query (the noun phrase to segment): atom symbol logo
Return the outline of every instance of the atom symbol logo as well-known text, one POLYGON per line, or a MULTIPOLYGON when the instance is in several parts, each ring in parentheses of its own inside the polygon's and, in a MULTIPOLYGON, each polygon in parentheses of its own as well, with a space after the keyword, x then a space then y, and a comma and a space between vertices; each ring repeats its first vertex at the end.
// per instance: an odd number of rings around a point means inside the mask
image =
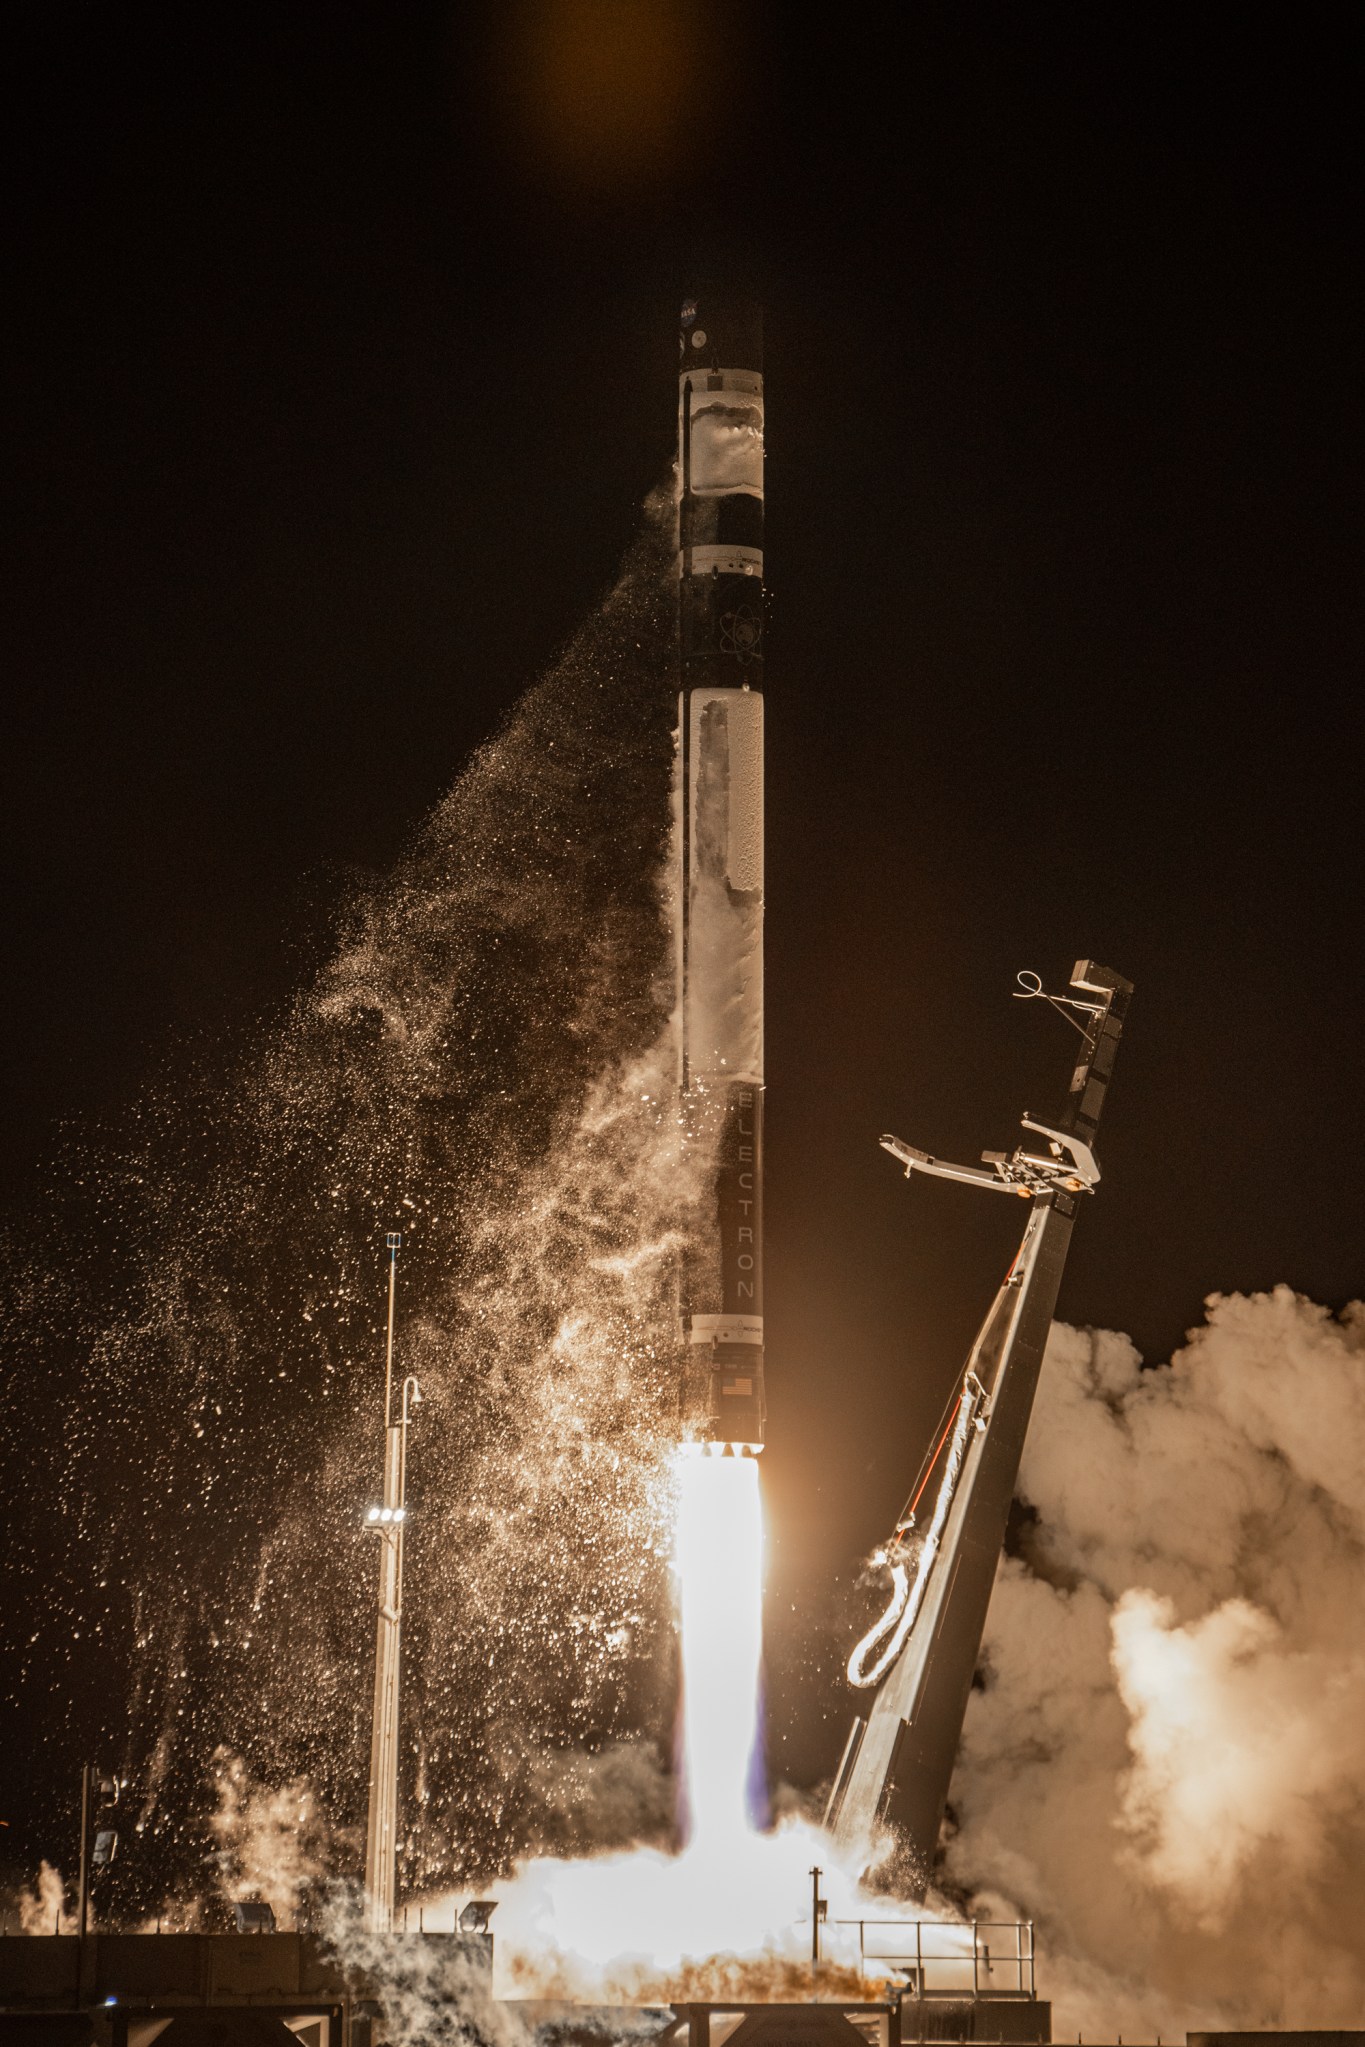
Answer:
POLYGON ((755 609, 745 604, 741 604, 722 615, 720 622, 720 649, 723 654, 733 655, 741 665, 758 657, 760 651, 762 627, 761 618, 755 609))

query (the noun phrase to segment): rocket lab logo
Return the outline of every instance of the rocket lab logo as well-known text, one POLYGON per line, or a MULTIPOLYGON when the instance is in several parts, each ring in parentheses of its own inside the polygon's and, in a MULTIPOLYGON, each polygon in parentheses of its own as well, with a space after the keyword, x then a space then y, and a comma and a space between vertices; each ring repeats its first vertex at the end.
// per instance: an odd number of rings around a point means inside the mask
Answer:
POLYGON ((742 665, 759 658, 761 651, 762 622, 759 613, 748 604, 739 604, 733 610, 723 613, 720 620, 720 650, 722 654, 731 655, 742 665))

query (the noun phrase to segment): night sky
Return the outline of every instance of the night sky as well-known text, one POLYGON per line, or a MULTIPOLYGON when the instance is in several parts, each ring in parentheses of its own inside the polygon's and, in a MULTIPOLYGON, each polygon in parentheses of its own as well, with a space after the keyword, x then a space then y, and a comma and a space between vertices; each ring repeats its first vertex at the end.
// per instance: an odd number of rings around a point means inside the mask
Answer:
MULTIPOLYGON (((1106 1183, 1078 1229, 1059 1312, 1130 1333, 1152 1361, 1168 1358, 1210 1293, 1287 1284, 1337 1307, 1363 1288, 1359 380, 1357 41, 1346 9, 1243 20, 1228 38, 1179 11, 923 9, 847 14, 546 1, 497 9, 35 10, 11 45, 9 218, 7 615, 5 1145, 10 1210, 22 1219, 49 1184, 58 1126, 109 1117, 178 1052, 221 1056, 326 953, 332 904, 355 875, 386 870, 459 769, 603 594, 673 451, 676 301, 698 282, 760 295, 767 314, 769 655, 768 1292, 773 1600, 814 1608, 892 1519, 953 1372, 1011 1249, 1017 1214, 960 1189, 903 1183, 875 1143, 881 1130, 968 1161, 1053 1105, 1070 1069, 1071 1035, 1047 1010, 1008 999, 1018 968, 1064 984, 1074 958, 1095 956, 1137 984, 1101 1147, 1106 1183)), ((775 1710, 798 1779, 832 1768, 846 1715, 842 1695, 775 1710)))

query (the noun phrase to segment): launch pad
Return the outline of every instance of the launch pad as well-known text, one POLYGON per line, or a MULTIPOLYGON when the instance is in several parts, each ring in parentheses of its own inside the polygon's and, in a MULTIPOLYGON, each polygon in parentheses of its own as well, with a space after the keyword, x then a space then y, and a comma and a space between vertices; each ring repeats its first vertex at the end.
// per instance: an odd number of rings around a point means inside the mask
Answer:
POLYGON ((1000 2047, 1051 2041, 1050 2007, 1036 2002, 1002 2004, 996 1999, 930 2001, 894 1997, 883 2002, 810 2001, 805 2003, 693 2004, 676 2007, 679 2022, 663 2039, 666 2047, 856 2047, 909 2047, 909 2043, 956 2042, 1000 2043, 1000 2047))
POLYGON ((520 2031, 528 2047, 611 2047, 619 2041, 647 2047, 907 2047, 933 2042, 996 2043, 996 2047, 1030 2047, 1051 2041, 1051 2006, 1026 1992, 934 1986, 929 1957, 921 1974, 887 1997, 821 1996, 817 1973, 809 1999, 680 2001, 664 2005, 601 2005, 492 1997, 492 1938, 427 1932, 392 1936, 393 1985, 339 1961, 333 1948, 312 1934, 278 1932, 254 1934, 109 1934, 0 1937, 0 2047, 23 2041, 25 2047, 296 2047, 378 2047, 384 2043, 520 2031), (422 1991, 403 1990, 397 2001, 420 2009, 392 2029, 381 2019, 386 1993, 411 1979, 422 1991))
POLYGON ((924 2001, 896 1998, 866 2001, 811 1998, 806 2001, 682 2001, 665 2008, 605 2008, 538 2007, 537 2040, 543 2047, 602 2047, 621 2038, 649 2042, 649 2047, 912 2047, 945 2047, 945 2043, 995 2043, 995 2047, 1027 2047, 1051 2041, 1050 2007, 1033 2001, 1007 2009, 996 1999, 924 2001), (648 2031, 649 2018, 658 2013, 659 2030, 648 2031))
MULTIPOLYGON (((380 1985, 359 1969, 344 1969, 329 1948, 313 1935, 286 1932, 257 1934, 133 1934, 0 1936, 0 2047, 377 2047, 390 2040, 421 2047, 431 2040, 507 2040, 513 2028, 532 2047, 748 2047, 967 2047, 1040 2047, 1051 2040, 1051 2005, 1027 1995, 935 1993, 923 1984, 880 1999, 826 1997, 765 2001, 678 2001, 670 2004, 617 2006, 487 1998, 482 2014, 468 1993, 473 1955, 467 1935, 427 1933, 394 1936, 395 1974, 406 1979, 404 1949, 436 1992, 393 2033, 380 2021, 380 1985)), ((1187 2034, 1187 2047, 1365 2047, 1365 2031, 1262 2031, 1187 2034)), ((478 1943, 478 1955, 491 1966, 491 1943, 478 1943)))
MULTIPOLYGON (((345 1969, 314 1935, 286 1934, 135 1934, 0 1936, 0 2047, 377 2047, 390 2041, 421 2047, 434 2040, 506 2041, 514 2030, 529 2047, 779 2047, 963 2047, 1040 2047, 1051 2040, 1051 2005, 1031 1997, 905 1991, 878 1999, 826 1997, 764 2001, 728 2000, 621 2006, 488 1998, 482 2007, 468 1996, 470 1953, 467 1936, 432 1933, 394 1936, 395 1974, 405 1977, 404 1949, 435 1992, 393 2032, 383 2026, 379 1984, 357 1969, 345 1969)), ((1187 2047, 1365 2047, 1365 2031, 1262 2031, 1187 2034, 1187 2047)))

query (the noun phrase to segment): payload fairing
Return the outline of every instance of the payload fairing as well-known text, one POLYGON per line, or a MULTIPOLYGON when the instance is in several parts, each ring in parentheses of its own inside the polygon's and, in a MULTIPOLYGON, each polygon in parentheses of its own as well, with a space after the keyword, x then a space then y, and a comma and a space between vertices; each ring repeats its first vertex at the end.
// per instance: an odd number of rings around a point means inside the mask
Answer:
POLYGON ((708 1250, 686 1275, 683 1314, 693 1383, 704 1382, 704 1438, 736 1452, 759 1450, 764 1429, 763 1220, 763 656, 763 398, 761 321, 755 312, 690 300, 683 305, 680 329, 678 570, 679 584, 679 1085, 693 1138, 714 1148, 716 1168, 708 1250))

